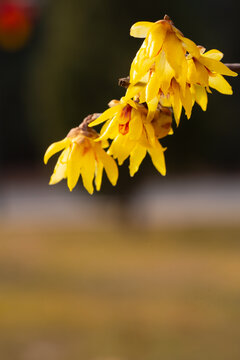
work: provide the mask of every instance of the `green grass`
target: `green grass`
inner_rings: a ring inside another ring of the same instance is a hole
[[[0,237],[0,359],[7,360],[178,360],[212,360],[240,360],[240,229],[197,229],[147,232],[128,228],[97,232],[88,232],[77,229],[1,229]]]

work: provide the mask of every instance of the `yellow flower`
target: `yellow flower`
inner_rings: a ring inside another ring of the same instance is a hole
[[[197,102],[205,112],[207,105],[207,92],[211,92],[210,87],[218,91],[223,94],[231,95],[233,93],[230,85],[225,79],[222,75],[233,76],[237,76],[237,74],[231,70],[221,62],[222,56],[223,58],[223,53],[218,50],[214,49],[205,52],[205,48],[198,46],[191,45],[191,49],[194,47],[193,55],[189,53],[187,56],[188,64],[188,70],[187,81],[190,85],[190,90],[192,94],[193,100]]]
[[[131,100],[126,101],[124,97],[119,101],[113,100],[109,105],[112,107],[104,112],[101,116],[91,123],[90,126],[95,126],[105,121],[100,133],[100,137],[95,141],[113,139],[110,147],[108,153],[118,160],[119,165],[122,165],[125,160],[130,156],[130,163],[129,167],[131,177],[137,172],[142,161],[148,152],[152,159],[154,165],[161,174],[165,176],[166,172],[164,153],[164,149],[159,142],[158,139],[166,136],[171,133],[172,115],[169,110],[157,110],[154,117],[151,122],[147,118],[147,109],[143,106]]]
[[[163,19],[155,23],[147,22],[139,22],[133,25],[130,31],[131,35],[137,37],[146,37],[132,64],[130,74],[130,86],[126,96],[129,97],[138,95],[141,102],[146,102],[148,106],[148,119],[152,119],[157,108],[159,102],[164,106],[169,106],[173,108],[174,116],[178,125],[181,116],[182,106],[184,107],[188,118],[191,116],[192,104],[192,98],[189,85],[187,83],[188,64],[186,57],[186,51],[185,44],[189,39],[184,38],[179,30],[175,28],[169,17]]]
[[[146,102],[148,107],[148,120],[151,121],[155,113],[159,103],[164,107],[171,107],[173,110],[175,120],[178,126],[181,117],[182,107],[184,107],[188,120],[191,116],[192,108],[194,103],[193,98],[190,86],[187,82],[183,91],[179,84],[174,77],[171,80],[168,87],[167,86],[167,91],[163,92],[163,88],[161,89],[159,88],[158,77],[157,73],[153,70],[149,76],[149,80],[145,82],[141,81],[142,82],[135,85],[130,84],[126,94],[126,98],[135,97],[139,98],[140,104]]]
[[[147,22],[139,22],[133,25],[130,31],[131,35],[137,37],[146,37],[131,66],[130,77],[130,85],[126,94],[126,98],[138,97],[140,102],[146,102],[148,106],[148,119],[152,119],[159,103],[163,106],[172,107],[177,125],[179,124],[182,108],[184,107],[187,117],[190,118],[195,100],[205,111],[207,106],[207,95],[206,90],[210,92],[209,86],[225,94],[232,94],[231,86],[227,82],[222,75],[237,76],[237,74],[224,65],[221,61],[223,54],[217,50],[211,50],[205,53],[205,49],[197,45],[189,39],[184,37],[180,31],[176,29],[169,18],[165,18],[155,23]]]
[[[151,125],[152,125],[154,129],[155,135],[158,139],[162,139],[168,135],[172,135],[173,133],[171,126],[172,126],[172,112],[167,108],[161,107],[156,110],[153,120],[151,121]]]
[[[100,136],[97,141],[115,138],[118,133],[124,135],[128,133],[131,139],[136,140],[140,137],[142,130],[142,125],[143,121],[142,118],[146,112],[146,110],[143,105],[139,105],[131,99],[127,100],[123,97],[119,100],[121,101],[113,100],[109,103],[110,108],[104,112],[95,120],[88,125],[91,127],[106,122],[102,128],[100,134]]]
[[[102,147],[104,143],[94,141],[98,136],[94,129],[83,130],[81,126],[71,130],[66,138],[49,146],[44,157],[44,163],[46,164],[51,156],[60,151],[64,150],[59,157],[53,173],[50,180],[50,185],[56,184],[67,177],[67,182],[70,192],[75,187],[80,175],[81,175],[84,186],[91,195],[94,191],[93,184],[94,177],[95,181],[96,191],[100,190],[102,179],[103,168],[104,168],[112,185],[116,185],[118,177],[118,169],[114,160],[104,151]]]
[[[131,27],[130,34],[135,37],[143,37],[145,39],[132,64],[130,72],[130,83],[135,84],[139,81],[151,70],[153,66],[158,68],[157,73],[160,81],[166,80],[161,78],[161,72],[166,79],[166,72],[167,74],[167,79],[169,83],[174,76],[184,89],[186,83],[187,71],[187,61],[185,56],[186,52],[183,39],[178,38],[182,35],[173,25],[170,19],[167,17],[155,23],[149,22],[140,22],[136,23]]]
[[[129,156],[129,166],[130,176],[134,176],[138,169],[148,152],[156,169],[165,177],[166,169],[164,153],[166,149],[162,147],[156,136],[152,134],[151,145],[149,140],[146,135],[146,126],[145,128],[139,141],[134,141],[130,139],[128,134],[126,135],[118,134],[112,143],[108,151],[108,153],[118,160],[120,166]],[[148,132],[153,131],[151,124],[148,124]]]

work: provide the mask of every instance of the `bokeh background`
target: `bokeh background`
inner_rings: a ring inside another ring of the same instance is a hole
[[[109,101],[124,95],[124,89],[118,88],[117,79],[128,74],[131,62],[142,41],[129,37],[129,29],[134,22],[142,20],[155,21],[168,14],[185,35],[208,49],[215,48],[224,52],[224,62],[240,62],[239,31],[239,1],[232,1],[141,1],[137,2],[101,0],[1,0],[0,5],[0,172],[0,358],[6,360],[181,360],[224,359],[240,360],[240,162],[240,111],[239,78],[228,78],[234,90],[234,96],[225,96],[213,91],[206,114],[195,105],[190,121],[182,116],[181,125],[173,135],[163,141],[166,147],[167,177],[160,177],[147,157],[133,179],[128,177],[128,162],[121,167],[118,185],[112,189],[105,176],[101,193],[89,197],[80,182],[71,194],[64,183],[49,188],[48,183],[56,158],[45,167],[42,161],[45,150],[50,143],[64,138],[70,128],[77,126],[87,114],[104,111]]]

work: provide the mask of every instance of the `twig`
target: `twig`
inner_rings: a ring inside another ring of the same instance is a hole
[[[118,85],[125,88],[129,88],[128,87],[130,83],[130,80],[129,75],[128,77],[120,78],[118,82]],[[231,70],[234,71],[239,74],[240,72],[240,63],[228,63],[224,64]]]
[[[84,139],[80,136],[79,138],[79,135],[83,135],[86,137],[90,138],[95,139],[98,137],[98,133],[92,128],[88,127],[89,124],[93,121],[97,119],[101,114],[99,113],[95,113],[89,115],[83,119],[82,123],[80,123],[80,125],[76,127],[71,129],[67,135],[67,137],[74,138],[78,138],[77,140],[81,142]]]
[[[81,128],[81,129],[86,131],[88,129],[88,125],[95,120],[102,114],[100,113],[94,113],[89,115],[83,119],[82,123],[80,123],[79,128]]]
[[[88,115],[79,126],[80,129],[86,133],[90,132],[89,131],[89,129],[91,133],[93,129],[90,130],[88,126],[91,122],[98,118],[101,114],[102,113],[93,113],[95,114]],[[126,77],[120,78],[118,81],[118,85],[127,89],[130,83],[130,77],[128,76]],[[240,72],[240,63],[225,63],[225,64],[230,70],[234,71],[239,74]],[[140,85],[141,83],[139,82],[138,84]]]
[[[128,88],[130,81],[130,77],[128,76],[129,77],[120,78],[118,81],[118,85],[125,88]]]
[[[239,74],[240,72],[240,63],[225,63],[225,64],[230,70],[234,71]]]

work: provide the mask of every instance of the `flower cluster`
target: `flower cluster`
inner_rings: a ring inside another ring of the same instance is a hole
[[[130,85],[127,94],[130,98],[137,95],[142,103],[146,102],[148,107],[148,117],[152,119],[159,103],[163,106],[172,108],[177,126],[179,123],[183,106],[188,119],[191,117],[192,107],[196,101],[205,112],[207,105],[207,92],[211,93],[210,86],[223,94],[232,94],[232,88],[222,75],[237,76],[237,73],[233,72],[221,62],[223,55],[219,50],[212,50],[205,52],[205,48],[198,46],[192,41],[184,36],[173,24],[167,16],[162,20],[155,23],[149,22],[139,22],[133,25],[129,33],[135,37],[146,38],[132,63],[130,74]]]
[[[118,164],[122,165],[125,160],[130,156],[130,162],[129,167],[131,177],[138,171],[139,167],[147,152],[149,153],[156,168],[162,175],[166,174],[164,154],[164,149],[159,142],[158,139],[167,135],[171,131],[172,117],[171,111],[167,109],[165,111],[157,110],[151,122],[147,119],[147,110],[145,106],[136,102],[123,98],[119,101],[114,100],[109,103],[110,108],[104,112],[101,116],[91,123],[90,126],[95,126],[105,121],[100,133],[100,137],[95,141],[112,139],[112,143],[108,150],[108,153],[118,160]]]
[[[114,159],[118,161],[119,167],[128,157],[130,176],[134,176],[147,153],[149,154],[155,167],[162,175],[166,174],[165,160],[164,155],[165,148],[160,144],[159,140],[173,133],[172,126],[172,113],[178,127],[183,107],[188,120],[191,116],[192,108],[195,102],[205,111],[207,107],[207,93],[211,93],[212,88],[224,94],[232,94],[232,89],[228,82],[224,79],[223,75],[234,76],[238,75],[221,62],[223,55],[219,50],[213,50],[205,51],[204,47],[198,46],[191,40],[185,37],[173,24],[169,17],[165,15],[164,19],[156,22],[138,22],[133,25],[130,31],[131,35],[138,38],[145,38],[131,65],[128,88],[124,97],[119,100],[112,100],[109,104],[109,108],[99,116],[89,117],[78,128],[72,129],[65,139],[50,146],[45,155],[45,164],[52,155],[61,150],[63,151],[59,158],[49,184],[54,184],[66,177],[69,189],[73,189],[81,175],[84,187],[91,193],[93,192],[93,180],[95,176],[96,191],[100,189],[103,169],[104,167],[111,183],[115,186],[118,176],[118,169]],[[104,123],[98,135],[92,127]]]
[[[93,181],[95,177],[96,190],[100,190],[101,186],[103,169],[105,170],[112,185],[116,185],[118,177],[118,168],[113,158],[106,153],[103,149],[104,143],[95,141],[99,137],[93,128],[86,131],[80,127],[74,128],[70,131],[66,138],[58,142],[51,144],[47,150],[44,157],[44,163],[46,164],[51,156],[60,151],[63,150],[58,160],[50,180],[50,185],[55,184],[66,178],[70,191],[74,188],[81,174],[83,184],[87,191],[92,194],[94,190],[93,185]]]

